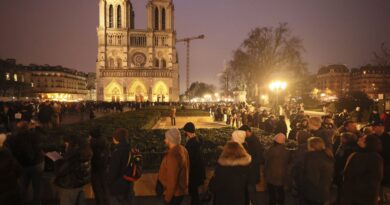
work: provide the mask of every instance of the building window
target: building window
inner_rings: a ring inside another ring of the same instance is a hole
[[[155,67],[158,68],[160,67],[160,64],[158,59],[155,59]]]
[[[34,87],[34,83],[32,81],[31,86],[32,87]]]
[[[162,59],[162,63],[161,61],[162,65],[162,68],[166,68],[167,67],[167,63],[166,63],[165,59]]]
[[[18,77],[17,74],[15,74],[14,73],[13,78],[16,83],[18,81]]]
[[[11,80],[10,79],[10,74],[8,73],[7,72],[5,76],[7,81]]]
[[[109,7],[109,28],[112,28],[113,26],[113,7],[111,4]]]
[[[155,25],[155,30],[159,30],[159,11],[157,7],[155,9],[155,18],[154,23],[155,21],[154,27]]]
[[[162,10],[162,30],[165,30],[166,28],[166,11],[164,7]]]
[[[121,12],[121,8],[120,4],[117,8],[117,28],[121,28],[122,26],[122,18],[121,20],[122,17]]]
[[[117,59],[117,68],[122,68],[122,60],[121,59]]]

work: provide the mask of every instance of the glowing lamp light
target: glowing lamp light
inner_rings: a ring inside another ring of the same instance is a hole
[[[269,88],[271,91],[275,91],[284,90],[287,88],[287,83],[282,81],[273,81],[273,82],[269,84]]]

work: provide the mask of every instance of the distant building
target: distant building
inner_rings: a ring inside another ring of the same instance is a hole
[[[369,65],[361,67],[360,69],[351,69],[351,80],[350,91],[361,91],[366,93],[370,98],[377,99],[384,99],[385,95],[388,96],[390,95],[390,67],[379,67]]]
[[[94,82],[89,82],[86,80],[92,81],[95,79],[94,74],[88,74],[75,70],[59,66],[39,65],[17,65],[15,59],[9,59],[7,60],[0,60],[0,78],[1,90],[3,90],[2,95],[4,97],[13,98],[36,97],[43,100],[73,101],[90,100],[93,96],[93,89],[96,92],[95,86],[87,87],[87,83],[94,85]],[[7,88],[6,92],[3,91]]]
[[[339,96],[350,91],[358,91],[366,93],[370,98],[375,99],[383,99],[390,96],[390,67],[381,67],[369,65],[364,66],[360,68],[351,69],[351,72],[345,65],[331,65],[320,68],[317,74],[317,87],[319,95],[332,96],[330,95]]]
[[[30,76],[26,72],[24,67],[20,65],[17,65],[15,59],[8,59],[4,60],[0,59],[0,99],[9,99],[22,97],[32,97],[31,89]]]
[[[103,101],[133,101],[142,102],[146,101],[155,102],[160,102],[179,101],[179,69],[176,46],[176,33],[174,27],[174,5],[172,0],[148,0],[146,5],[147,15],[147,24],[146,29],[135,29],[134,24],[136,16],[134,15],[133,6],[130,0],[100,0],[99,7],[99,25],[97,29],[98,43],[97,62],[96,66],[97,80],[98,100]]]
[[[331,65],[320,68],[317,75],[317,87],[320,91],[329,95],[337,95],[335,96],[341,95],[349,91],[350,76],[349,69],[344,65]]]

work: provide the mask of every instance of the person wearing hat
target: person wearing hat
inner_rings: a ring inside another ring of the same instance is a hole
[[[191,205],[200,205],[199,196],[199,191],[198,193],[199,186],[203,185],[206,175],[205,165],[203,155],[201,151],[202,142],[200,138],[195,134],[195,125],[191,122],[187,122],[183,128],[185,135],[188,140],[185,146],[188,153],[190,162],[189,177],[189,193],[191,196]]]
[[[244,131],[245,133],[245,145],[244,147],[249,154],[251,156],[252,160],[249,166],[248,187],[249,201],[250,199],[251,204],[259,204],[258,199],[256,199],[256,184],[260,182],[260,167],[264,162],[263,154],[264,150],[264,148],[256,136],[252,132],[250,127],[246,125],[244,125],[239,128],[240,131]]]
[[[288,168],[290,157],[290,152],[285,148],[286,137],[284,134],[280,133],[275,135],[274,139],[274,143],[271,147],[265,154],[265,175],[269,196],[269,205],[274,205],[278,204],[280,205],[284,204],[285,200],[285,196],[284,187],[286,183],[286,180],[288,172]]]
[[[164,141],[168,149],[168,153],[164,156],[160,166],[158,180],[162,184],[164,192],[164,200],[165,204],[170,205],[178,205],[182,203],[184,196],[188,193],[189,170],[190,165],[188,153],[184,146],[181,145],[181,135],[179,129],[171,129],[166,132]]]

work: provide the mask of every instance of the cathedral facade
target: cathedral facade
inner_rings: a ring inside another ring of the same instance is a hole
[[[97,29],[98,41],[98,49],[96,70],[97,78],[97,100],[104,101],[171,102],[179,101],[179,71],[176,47],[176,34],[174,28],[174,6],[172,0],[149,0],[146,7],[147,11],[147,28],[142,30],[134,28],[134,11],[130,0],[100,0],[99,5],[99,25]]]

